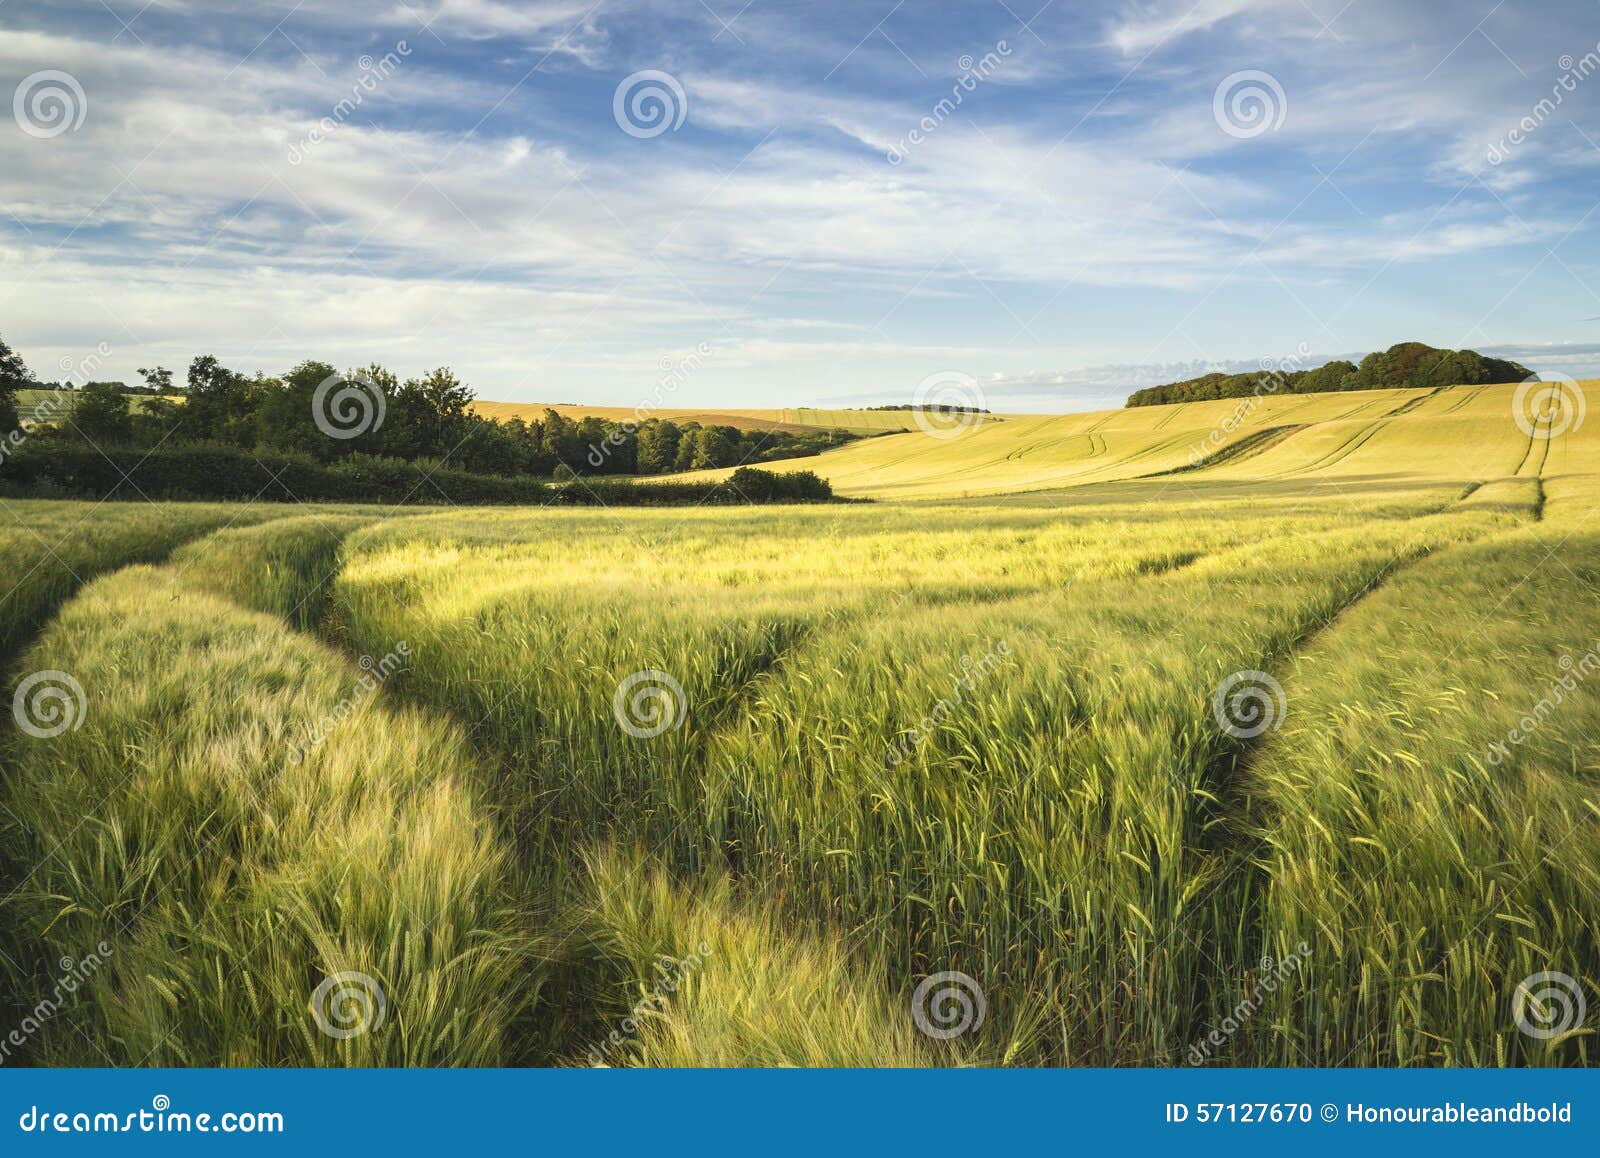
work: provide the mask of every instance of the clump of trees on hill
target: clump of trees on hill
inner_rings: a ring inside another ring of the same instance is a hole
[[[1266,370],[1242,374],[1211,373],[1201,377],[1134,391],[1126,403],[1131,407],[1243,397],[1263,393],[1309,393],[1521,382],[1532,376],[1533,371],[1512,361],[1489,357],[1470,350],[1438,349],[1419,342],[1404,342],[1366,356],[1359,365],[1346,360],[1334,361],[1312,369],[1297,371]]]
[[[916,411],[938,413],[973,413],[990,414],[989,410],[983,407],[954,404],[902,404],[888,404],[866,407],[852,407],[847,409],[871,412],[894,411]]]
[[[330,364],[306,360],[282,376],[244,375],[210,354],[193,359],[182,388],[174,386],[172,372],[160,367],[139,371],[145,382],[136,407],[122,382],[90,382],[72,391],[71,406],[49,408],[49,418],[30,426],[24,452],[37,466],[8,472],[38,474],[37,461],[53,454],[59,466],[82,458],[77,473],[87,471],[93,459],[71,454],[79,448],[113,461],[129,450],[132,461],[167,464],[187,494],[197,494],[205,473],[185,471],[177,461],[185,456],[218,470],[222,461],[297,463],[307,486],[354,498],[361,487],[334,486],[310,468],[338,468],[353,478],[365,477],[384,494],[395,465],[419,466],[428,471],[516,480],[669,474],[689,470],[746,466],[811,455],[856,437],[844,431],[745,431],[729,426],[674,422],[650,418],[624,424],[590,416],[575,421],[548,408],[534,421],[487,419],[469,410],[475,394],[446,367],[404,381],[378,364],[342,375]],[[16,392],[39,384],[19,356],[0,340],[0,433],[18,430]],[[811,491],[793,497],[775,484],[748,477],[745,484],[772,498],[812,497]]]

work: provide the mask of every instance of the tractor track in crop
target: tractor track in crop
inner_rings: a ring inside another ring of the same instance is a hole
[[[1137,476],[1142,479],[1158,478],[1206,470],[1225,463],[1237,463],[1263,454],[1306,428],[1300,424],[1288,424],[1265,428],[1247,435],[1221,448],[1201,461]]]
[[[1202,858],[1225,858],[1206,893],[1188,906],[1187,913],[1203,912],[1205,901],[1228,890],[1238,897],[1258,897],[1270,883],[1265,866],[1258,859],[1265,842],[1251,835],[1258,822],[1258,806],[1248,787],[1266,736],[1240,740],[1220,737],[1202,776],[1213,801],[1198,826],[1202,836],[1195,849]],[[1434,557],[1514,532],[1514,527],[1439,544],[1420,542],[1398,552],[1324,613],[1307,618],[1283,644],[1260,658],[1260,671],[1287,670],[1400,574]],[[1264,928],[1258,918],[1249,924],[1245,946],[1235,959],[1212,960],[1213,972],[1198,979],[1195,1007],[1199,1025],[1233,1007],[1241,996],[1239,988],[1267,948]],[[1471,487],[1444,508],[1456,507],[1477,488]],[[1292,682],[1283,700],[1285,712],[1292,709]],[[1530,515],[1537,520],[1543,500],[1541,495]],[[1184,934],[1180,925],[1168,937]]]

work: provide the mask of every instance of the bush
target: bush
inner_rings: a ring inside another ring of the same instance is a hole
[[[362,455],[328,466],[298,452],[261,449],[253,452],[222,444],[183,444],[147,452],[124,448],[95,449],[37,437],[6,463],[3,479],[25,493],[47,487],[95,499],[228,499],[280,501],[371,501],[375,502],[491,504],[540,502],[549,489],[535,480],[515,480],[442,469],[429,474],[401,460]]]
[[[825,501],[832,498],[831,484],[810,471],[803,471],[781,474],[748,467],[736,469],[727,482],[751,502],[759,503],[777,501]]]
[[[327,465],[299,452],[262,449],[253,452],[218,443],[181,444],[148,452],[124,448],[96,449],[58,438],[35,437],[4,462],[0,477],[11,493],[69,495],[101,499],[219,499],[477,505],[734,505],[742,503],[825,501],[833,497],[829,484],[810,471],[782,475],[742,467],[725,483],[686,483],[577,480],[557,487],[533,479],[474,474],[441,466],[357,453]]]

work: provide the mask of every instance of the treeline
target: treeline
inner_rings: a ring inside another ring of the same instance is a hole
[[[1377,389],[1428,388],[1457,385],[1479,385],[1525,381],[1534,372],[1516,362],[1485,356],[1475,351],[1434,348],[1419,342],[1406,342],[1366,356],[1359,365],[1344,359],[1303,371],[1265,370],[1241,374],[1216,373],[1132,392],[1126,404],[1131,407],[1233,398],[1268,393],[1299,394]]]
[[[113,447],[98,449],[59,440],[29,445],[26,452],[9,458],[0,469],[0,492],[27,497],[176,500],[311,501],[398,504],[637,506],[700,505],[828,501],[833,497],[830,484],[809,470],[779,474],[752,467],[738,467],[727,480],[711,482],[587,478],[558,485],[531,478],[476,474],[433,462],[414,462],[357,454],[326,464],[300,453],[258,449],[250,452],[223,444],[186,444],[146,450]]]
[[[608,475],[650,475],[760,463],[812,456],[854,440],[857,436],[843,429],[796,432],[777,430],[742,430],[731,426],[646,418],[636,423],[619,423],[588,415],[575,422],[546,407],[542,418],[524,425],[529,437],[537,443],[551,473],[569,470],[579,474]],[[520,426],[522,419],[513,419],[503,425]]]
[[[399,501],[422,479],[447,480],[461,498],[436,488],[453,502],[547,501],[543,480],[664,474],[694,469],[736,467],[817,453],[854,437],[845,432],[740,431],[736,428],[654,420],[622,424],[588,416],[578,422],[547,409],[541,419],[495,421],[470,412],[473,392],[446,367],[403,382],[380,365],[342,375],[325,362],[305,361],[281,377],[239,374],[208,354],[193,359],[181,390],[166,369],[141,370],[146,384],[136,408],[121,383],[95,381],[40,403],[26,419],[16,411],[17,391],[40,386],[20,357],[0,339],[0,459],[8,482],[41,490],[106,495],[102,485],[117,481],[100,466],[143,463],[132,483],[151,497],[246,498],[260,471],[251,464],[277,463],[302,485],[289,491],[302,498]],[[756,501],[824,498],[814,474],[800,479],[757,471],[726,491]],[[703,501],[723,501],[722,492],[711,490]],[[645,491],[630,491],[629,502],[641,501]]]

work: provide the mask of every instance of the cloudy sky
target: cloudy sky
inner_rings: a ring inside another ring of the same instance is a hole
[[[1172,0],[1097,5],[1056,0],[602,0],[598,3],[497,0],[0,0],[0,78],[13,116],[0,122],[0,332],[45,379],[105,343],[104,378],[210,351],[239,368],[279,371],[308,356],[347,366],[379,361],[407,375],[448,363],[486,398],[634,405],[659,394],[663,367],[683,366],[667,404],[763,406],[907,401],[925,376],[954,370],[980,380],[991,408],[1063,411],[1119,404],[1128,388],[1220,366],[1253,367],[1268,358],[1348,356],[1408,339],[1507,352],[1544,371],[1600,374],[1600,4],[1587,0]]]

